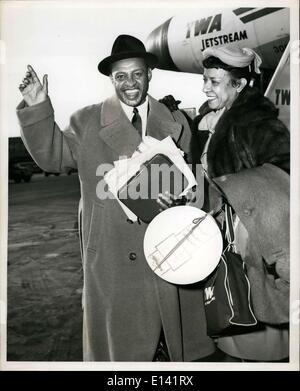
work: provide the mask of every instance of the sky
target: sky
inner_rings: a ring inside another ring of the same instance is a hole
[[[110,54],[114,39],[120,34],[128,34],[136,36],[144,42],[151,31],[171,17],[181,12],[181,8],[176,8],[176,4],[159,6],[149,2],[122,3],[118,4],[104,1],[91,2],[63,1],[8,1],[0,2],[1,32],[1,115],[1,133],[10,136],[19,136],[19,126],[15,111],[16,107],[22,98],[18,87],[25,75],[27,64],[32,64],[41,80],[44,73],[48,74],[49,92],[55,111],[56,121],[62,129],[67,126],[71,114],[76,110],[87,105],[100,102],[114,92],[109,78],[100,74],[97,69],[98,62]],[[155,68],[150,86],[149,93],[157,99],[170,93],[182,101],[181,107],[194,107],[198,109],[205,99],[202,89],[202,75],[159,70]]]

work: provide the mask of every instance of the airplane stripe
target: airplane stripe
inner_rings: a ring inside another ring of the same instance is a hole
[[[169,26],[172,18],[170,18],[165,25],[162,31],[162,47],[164,48],[165,52],[165,61],[167,62],[169,69],[172,69],[176,71],[180,71],[179,70],[173,61],[169,50],[168,37]]]
[[[169,26],[172,19],[171,18],[151,32],[148,38],[147,43],[147,48],[151,46],[151,53],[157,56],[158,60],[157,68],[161,69],[179,71],[172,58],[170,53],[168,41],[168,36]]]
[[[282,8],[264,8],[258,11],[252,13],[246,16],[240,18],[240,19],[243,23],[247,23],[251,21],[255,20],[261,17],[278,11],[284,8],[285,7],[280,7]]]
[[[233,10],[234,14],[238,16],[239,15],[243,14],[247,12],[256,9],[254,8],[248,8],[242,7],[244,8],[240,8]]]

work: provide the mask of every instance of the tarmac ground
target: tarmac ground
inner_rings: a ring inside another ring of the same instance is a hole
[[[82,284],[82,270],[78,234],[76,225],[78,204],[80,195],[78,178],[77,174],[45,177],[41,173],[33,176],[30,183],[9,184],[8,260],[7,339],[7,361],[82,361],[82,310],[81,306]]]

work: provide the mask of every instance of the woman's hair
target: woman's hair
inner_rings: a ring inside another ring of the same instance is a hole
[[[232,81],[232,85],[235,87],[238,80],[244,77],[247,81],[248,86],[250,82],[253,78],[255,81],[255,75],[256,75],[253,69],[253,65],[252,64],[249,66],[241,68],[235,67],[228,65],[223,62],[218,58],[213,56],[210,56],[203,61],[203,64],[204,68],[220,68],[225,70],[228,71],[231,77]]]

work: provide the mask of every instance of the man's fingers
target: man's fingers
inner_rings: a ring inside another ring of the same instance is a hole
[[[195,197],[194,191],[190,190],[189,189],[185,196],[186,198],[187,203],[189,203],[193,201],[194,201]]]
[[[167,190],[164,194],[160,193],[158,196],[157,202],[161,208],[160,211],[164,210],[171,207],[181,205],[185,205],[186,201],[186,198],[184,197],[178,197],[172,194],[170,194]]]
[[[27,78],[24,78],[22,82],[23,84],[28,85],[30,82],[31,81]]]
[[[178,196],[177,198],[176,196],[172,194],[167,191],[166,190],[164,194],[161,194],[161,198],[162,198],[169,203],[172,203],[177,200]]]
[[[160,204],[163,203],[164,205],[168,205],[167,206],[172,204],[172,201],[168,198],[163,195],[160,195],[158,199],[159,201],[160,199]]]
[[[36,73],[30,64],[29,66],[28,64],[27,68],[30,73],[33,80],[34,81],[39,81],[38,77]]]
[[[156,201],[160,207],[159,211],[162,211],[168,208],[169,206],[164,203],[159,197]]]
[[[19,86],[19,90],[22,92],[23,92],[27,89],[28,85],[27,85],[23,83],[22,82]]]
[[[43,91],[46,93],[44,94],[48,94],[48,75],[44,75],[43,78]]]
[[[33,78],[31,72],[27,71],[25,75],[25,79],[26,78],[31,81],[33,81]]]
[[[177,198],[178,197],[168,192],[165,192],[165,196],[171,200],[171,201],[175,201]]]
[[[162,207],[167,208],[171,207],[174,201],[173,197],[168,193],[166,191],[166,194],[162,194],[160,193],[157,200],[158,204]]]

